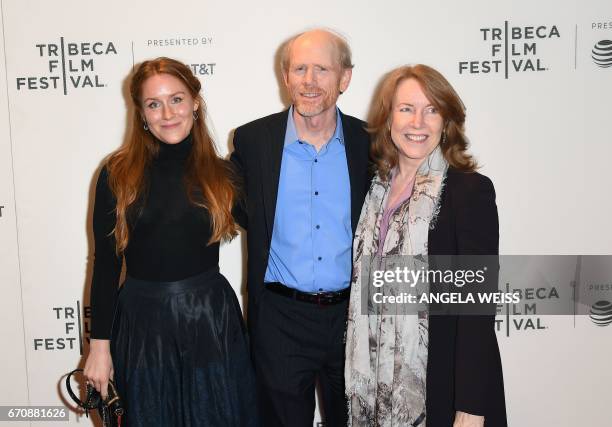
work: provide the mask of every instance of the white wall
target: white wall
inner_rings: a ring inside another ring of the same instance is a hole
[[[426,63],[440,70],[456,88],[466,103],[472,150],[496,185],[500,215],[501,252],[507,254],[611,254],[609,177],[607,167],[612,156],[612,68],[598,68],[589,55],[598,40],[612,40],[612,2],[601,0],[491,2],[478,0],[460,2],[388,0],[384,2],[312,0],[306,3],[261,0],[257,2],[224,2],[208,0],[165,2],[111,0],[95,3],[72,0],[2,0],[3,43],[0,47],[0,239],[1,330],[2,334],[0,404],[62,404],[57,389],[61,375],[81,362],[80,337],[87,336],[83,309],[90,275],[91,232],[90,225],[92,187],[101,159],[121,143],[125,124],[125,80],[134,62],[165,54],[209,71],[201,76],[210,124],[222,155],[228,153],[229,133],[240,124],[283,108],[273,60],[280,43],[294,33],[313,26],[330,26],[349,37],[356,65],[349,91],[341,97],[340,106],[345,112],[365,119],[373,91],[383,73],[404,63]],[[612,373],[607,364],[612,353],[612,326],[596,328],[588,318],[541,317],[543,329],[506,331],[503,323],[498,334],[503,358],[510,426],[539,426],[608,425],[610,417],[604,407]],[[504,40],[483,39],[483,28],[504,28],[506,20],[513,27],[546,27],[543,38],[510,40],[509,50],[523,51],[525,43],[535,43],[535,51],[510,60],[530,60],[544,71],[511,72],[506,80],[502,62],[499,73],[460,73],[460,61],[504,60]],[[242,283],[241,239],[222,248],[221,268],[238,292]],[[69,55],[68,43],[95,43],[100,55]],[[58,88],[29,89],[23,77],[54,77]],[[153,40],[194,39],[191,45],[155,46]],[[67,91],[64,95],[60,40],[64,39]],[[72,88],[72,81],[82,85],[86,76],[101,87]],[[493,44],[502,44],[499,53],[492,57]],[[85,60],[86,72],[69,71],[82,66]]]

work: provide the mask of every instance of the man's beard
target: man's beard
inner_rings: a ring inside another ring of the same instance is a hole
[[[334,105],[335,103],[331,94],[319,88],[314,88],[309,90],[301,90],[301,92],[313,92],[318,93],[321,95],[316,102],[311,102],[305,101],[300,97],[295,97],[300,100],[294,103],[296,111],[303,117],[312,117],[317,115]]]

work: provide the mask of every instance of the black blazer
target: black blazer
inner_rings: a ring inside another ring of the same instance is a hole
[[[248,265],[247,284],[250,304],[256,304],[257,300],[264,288],[263,282],[268,261],[274,221],[283,148],[289,109],[285,111],[255,120],[236,129],[233,140],[234,150],[231,156],[232,163],[242,179],[245,196],[244,209],[246,216],[237,215],[237,219],[241,226],[247,230]],[[340,113],[343,129],[351,192],[351,216],[353,235],[356,228],[363,203],[370,184],[369,163],[369,136],[365,130],[366,122]]]
[[[448,315],[444,316],[429,316],[429,343],[427,377],[427,427],[451,427],[456,410],[485,416],[485,427],[507,427],[502,367],[494,326],[494,316],[467,316]],[[428,235],[428,253],[432,255],[498,255],[499,228],[494,186],[489,178],[477,173],[465,173],[449,168],[442,194],[440,211],[435,225]]]

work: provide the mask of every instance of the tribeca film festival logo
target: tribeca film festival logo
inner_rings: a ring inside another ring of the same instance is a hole
[[[468,59],[458,62],[459,74],[503,74],[506,80],[511,73],[534,72],[548,71],[548,68],[540,55],[540,42],[550,39],[560,39],[560,33],[557,25],[519,26],[511,26],[506,20],[503,27],[491,27],[479,29],[481,39],[487,46],[489,54],[485,59]]]
[[[34,45],[35,52],[40,58],[45,60],[45,69],[38,75],[21,76],[16,78],[16,84],[17,90],[52,90],[62,89],[65,96],[74,89],[107,87],[97,70],[96,63],[97,59],[110,55],[117,55],[117,51],[113,42],[101,41],[90,41],[66,42],[64,37],[60,37],[59,43],[38,43]]]
[[[48,323],[55,326],[55,333],[50,336],[34,338],[32,344],[35,351],[58,351],[79,349],[80,354],[83,355],[84,344],[84,340],[89,344],[91,310],[90,306],[83,306],[83,312],[81,312],[81,302],[77,300],[74,306],[67,306],[49,307],[47,314],[52,322]]]
[[[497,332],[505,332],[505,336],[510,336],[512,331],[533,331],[544,330],[548,328],[544,323],[542,316],[538,316],[538,302],[544,302],[553,300],[558,301],[560,296],[556,286],[549,286],[533,287],[512,289],[509,283],[506,283],[506,293],[518,294],[519,303],[497,304],[497,312],[498,316],[495,320],[495,328]]]

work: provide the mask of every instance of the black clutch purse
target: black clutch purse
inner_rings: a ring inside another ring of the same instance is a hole
[[[73,391],[70,384],[70,380],[73,375],[77,373],[82,373],[83,369],[75,369],[67,375],[65,382],[68,393],[73,400],[79,407],[83,408],[87,417],[89,414],[89,410],[97,409],[104,427],[121,427],[121,419],[124,413],[123,405],[118,394],[114,383],[109,380],[108,391],[108,396],[104,400],[94,387],[89,384],[86,387],[86,397],[84,402],[79,399]]]

